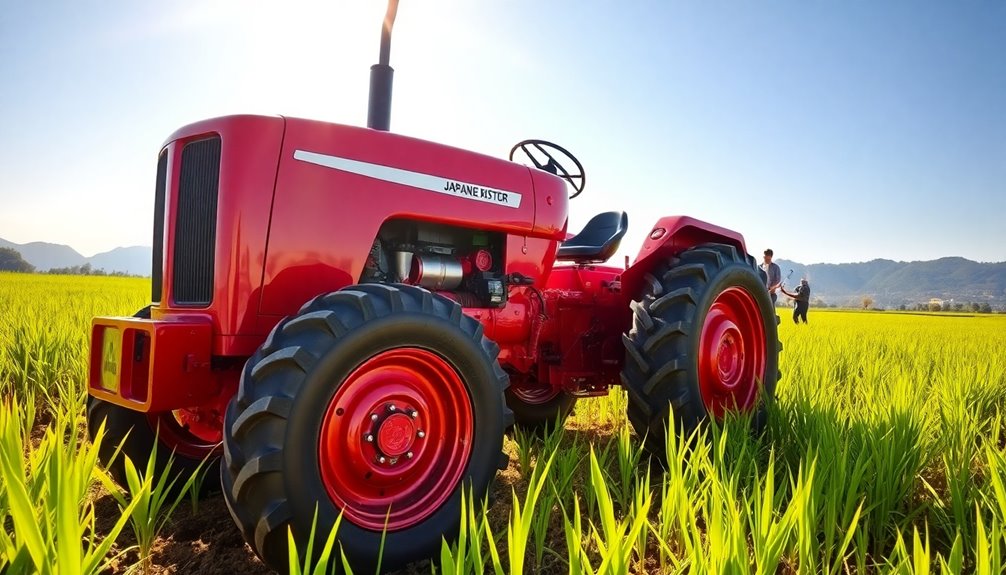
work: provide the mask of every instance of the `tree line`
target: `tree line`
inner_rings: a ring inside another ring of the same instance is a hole
[[[12,248],[0,247],[0,271],[8,271],[26,273],[32,273],[36,270],[33,265],[23,259],[20,253]]]
[[[952,312],[992,313],[993,309],[989,303],[969,302],[956,302],[952,304],[948,302],[941,304],[933,302],[931,303],[918,303],[913,306],[907,306],[903,304],[899,306],[899,310],[904,311],[910,310],[914,311],[947,312]]]

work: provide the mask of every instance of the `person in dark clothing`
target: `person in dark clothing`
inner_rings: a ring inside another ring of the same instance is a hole
[[[801,279],[800,285],[796,288],[795,293],[786,292],[785,288],[780,288],[783,293],[794,300],[796,305],[794,310],[793,317],[794,323],[799,324],[801,319],[804,324],[808,323],[807,318],[807,313],[809,308],[810,292],[809,282],[805,279]]]

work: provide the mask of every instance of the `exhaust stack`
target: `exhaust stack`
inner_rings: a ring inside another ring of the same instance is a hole
[[[393,78],[394,69],[389,65],[390,55],[391,34],[398,7],[398,0],[389,0],[388,7],[383,23],[382,29],[379,62],[371,67],[368,115],[367,127],[387,132],[390,128],[390,120]]]

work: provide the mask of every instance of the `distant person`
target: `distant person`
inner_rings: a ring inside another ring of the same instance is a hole
[[[795,293],[789,293],[784,288],[780,288],[783,293],[789,297],[795,300],[795,306],[793,314],[793,320],[795,324],[799,324],[801,319],[804,324],[808,324],[807,317],[807,313],[809,308],[810,292],[809,282],[805,278],[800,280],[800,284],[796,289]]]
[[[769,291],[773,307],[776,303],[777,297],[777,291],[781,285],[781,270],[779,266],[772,261],[774,253],[772,249],[766,249],[763,253],[763,264],[759,267],[766,273],[766,287]]]

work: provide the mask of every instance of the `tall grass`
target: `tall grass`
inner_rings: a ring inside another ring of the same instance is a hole
[[[626,394],[615,389],[607,399],[582,399],[566,427],[543,437],[523,433],[507,440],[513,468],[501,478],[512,497],[502,498],[489,513],[466,496],[460,540],[445,543],[431,569],[445,573],[906,573],[1000,573],[1006,563],[1006,318],[811,311],[810,326],[781,325],[783,379],[762,436],[751,435],[747,418],[734,416],[689,438],[670,436],[665,446],[668,465],[653,464],[625,419]],[[94,533],[94,507],[88,496],[101,472],[94,464],[94,449],[81,437],[87,340],[91,315],[131,314],[146,303],[145,281],[109,278],[69,278],[0,274],[0,394],[6,401],[0,410],[0,524],[0,573],[62,572],[60,556],[96,571],[111,558],[115,535],[127,526],[140,498],[124,498],[127,511],[112,533]],[[296,565],[299,573],[319,572],[310,561]],[[322,551],[334,560],[338,542]]]

